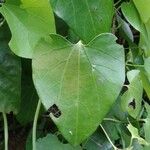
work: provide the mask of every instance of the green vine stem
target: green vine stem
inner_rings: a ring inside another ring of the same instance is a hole
[[[8,126],[7,117],[6,113],[3,112],[2,115],[3,113],[4,125],[4,132],[5,146],[5,150],[8,150]]]
[[[106,131],[102,125],[100,123],[100,126],[105,134],[108,140],[114,149],[115,150],[119,150],[113,143],[109,137]]]
[[[36,150],[36,131],[38,118],[41,106],[41,102],[39,99],[37,106],[34,118],[33,126],[32,135],[32,142],[33,150]]]
[[[131,64],[127,63],[126,62],[126,66],[135,67],[144,67],[144,65]]]

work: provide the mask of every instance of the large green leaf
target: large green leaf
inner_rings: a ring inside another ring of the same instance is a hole
[[[69,25],[71,29],[73,29],[76,34],[86,43],[87,43],[91,40],[97,35],[101,33],[108,32],[112,31],[111,30],[112,20],[114,14],[113,5],[113,0],[51,0],[52,7],[55,13],[61,18]]]
[[[2,5],[0,11],[3,15],[7,21],[11,30],[12,34],[12,38],[10,42],[10,47],[13,52],[17,55],[22,57],[31,58],[32,58],[32,56],[33,50],[38,40],[42,37],[51,33],[55,33],[55,29],[54,22],[53,14],[49,3],[48,0],[43,0],[39,4],[39,0],[30,1],[32,0],[22,0],[22,5],[19,5],[10,1],[6,1],[6,3]]]
[[[138,70],[132,70],[127,73],[127,76],[130,83],[128,86],[128,90],[123,94],[121,98],[122,100],[122,106],[123,110],[128,112],[132,117],[136,118],[139,114],[141,110],[142,97],[143,93],[143,89],[142,82],[140,76],[140,71]]]
[[[81,142],[91,134],[93,133],[113,104],[117,98],[124,82],[125,75],[124,66],[124,54],[122,46],[115,43],[116,37],[111,34],[101,34],[94,39],[86,45],[84,45],[80,42],[76,44],[72,44],[60,36],[56,35],[53,35],[45,40],[41,40],[36,48],[34,57],[33,58],[33,78],[35,85],[42,102],[47,110],[52,106],[54,106],[61,111],[61,115],[58,119],[55,114],[51,116],[54,121],[66,139],[71,143],[76,145]]]
[[[17,113],[20,104],[20,100],[21,96],[20,97],[21,90],[21,86],[20,88],[21,82],[21,68],[20,59],[13,54],[11,52],[8,46],[8,42],[10,38],[10,32],[7,25],[5,24],[1,27],[0,28],[0,112],[3,112],[8,113],[12,111],[15,113]]]
[[[49,133],[46,137],[38,139],[36,144],[37,150],[43,150],[44,147],[44,150],[50,150],[48,149],[55,150],[81,150],[81,147],[80,146],[74,147],[69,144],[65,144],[61,143],[55,135],[50,134]]]

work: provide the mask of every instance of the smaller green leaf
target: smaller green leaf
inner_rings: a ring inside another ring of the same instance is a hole
[[[43,150],[44,147],[44,150],[50,150],[48,149],[55,150],[81,150],[81,147],[80,146],[74,147],[69,144],[64,144],[59,141],[57,137],[51,134],[49,134],[45,137],[40,139],[38,139],[36,144],[37,150]]]
[[[11,40],[9,44],[11,49],[16,55],[27,58],[32,58],[33,50],[36,44],[40,38],[51,33],[55,33],[55,27],[53,13],[49,4],[48,0],[42,0],[42,3],[37,0],[31,1],[22,0],[22,5],[20,5],[14,1],[6,1],[6,3],[2,5],[0,11],[5,18],[10,28],[12,35],[12,36]]]
[[[144,50],[146,58],[150,56],[150,44],[149,40],[150,42],[149,36],[150,38],[150,18],[147,22],[143,22],[143,20],[142,20],[140,15],[135,5],[131,0],[129,3],[124,3],[121,5],[122,11],[124,15],[131,25],[137,30],[141,33],[140,40],[140,42],[139,47],[140,47]],[[145,1],[143,2],[145,3]],[[145,6],[145,4],[143,5]]]
[[[122,106],[123,110],[128,112],[132,117],[136,118],[140,112],[141,108],[142,96],[143,92],[143,88],[142,83],[140,77],[140,71],[138,70],[131,70],[133,71],[129,71],[127,74],[128,79],[130,83],[128,86],[128,90],[123,94],[121,98],[122,100]]]
[[[138,129],[133,126],[132,126],[131,122],[130,125],[129,123],[127,127],[131,134],[132,138],[132,142],[133,140],[133,139],[137,139],[140,144],[145,145],[149,145],[149,143],[147,141],[140,137],[139,132],[138,134]]]
[[[109,112],[106,117],[107,118],[117,119],[119,121],[123,121],[123,122],[127,120],[126,118],[126,114],[127,113],[123,112],[121,104],[122,101],[121,96],[119,96],[114,104]]]
[[[146,103],[145,102],[145,106],[148,114],[146,120],[145,118],[144,128],[145,136],[145,140],[150,143],[150,106]],[[145,145],[144,150],[150,150],[150,145],[146,146]]]
[[[136,30],[140,31],[144,30],[143,27],[142,23],[141,25],[141,20],[137,10],[136,11],[136,7],[135,7],[133,2],[131,0],[129,3],[125,3],[125,2],[121,5],[121,9],[124,15],[129,22],[130,24],[131,22],[131,24]]]
[[[130,150],[145,150],[142,148],[144,148],[138,141],[137,139],[133,139],[132,145]],[[128,149],[127,148],[127,150],[128,150]]]
[[[150,66],[149,68],[150,64],[149,66],[150,62],[150,57],[146,58],[144,60],[144,68],[142,68],[140,74],[142,82],[144,89],[145,90],[148,97],[150,98]]]
[[[148,78],[150,82],[150,57],[146,58],[145,57],[144,63],[145,61],[144,66],[145,70]]]
[[[140,73],[143,86],[144,90],[145,90],[148,97],[150,98],[150,82],[146,74],[145,70],[141,70],[141,72]]]

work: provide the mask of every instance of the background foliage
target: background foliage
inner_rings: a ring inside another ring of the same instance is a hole
[[[56,150],[111,150],[115,149],[138,150],[150,150],[150,100],[150,14],[150,0],[132,0],[128,1],[124,0],[64,0],[43,0],[39,2],[38,0],[0,0],[0,101],[0,111],[3,115],[0,116],[0,149],[11,150]],[[9,136],[9,141],[7,137],[7,131]],[[4,118],[4,127],[3,124],[3,116]]]

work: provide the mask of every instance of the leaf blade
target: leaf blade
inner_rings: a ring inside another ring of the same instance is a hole
[[[46,109],[48,109],[55,104],[61,112],[61,116],[59,118],[55,117],[51,114],[52,118],[66,139],[71,143],[77,145],[95,131],[97,127],[111,107],[118,95],[123,84],[124,80],[124,53],[122,47],[114,43],[116,39],[112,34],[102,34],[98,36],[87,45],[84,45],[80,42],[76,44],[72,44],[67,41],[63,38],[57,35],[52,35],[51,38],[45,41],[42,39],[37,48],[33,61],[33,77],[34,83],[40,98]],[[111,87],[111,92],[107,92],[110,87]],[[100,106],[105,102],[103,101],[107,102],[102,106],[104,107]],[[118,69],[120,70],[118,73]],[[70,118],[70,114],[72,115]]]

